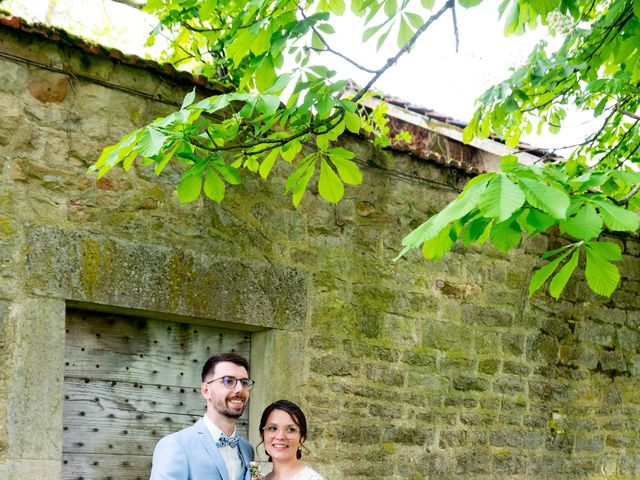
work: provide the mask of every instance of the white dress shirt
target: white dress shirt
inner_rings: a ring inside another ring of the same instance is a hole
[[[237,480],[242,470],[242,462],[239,455],[238,447],[232,447],[228,445],[221,447],[217,447],[225,463],[229,477],[229,480]],[[217,442],[222,432],[206,415],[202,418],[205,425],[212,436],[214,442]],[[236,434],[235,428],[232,435]]]

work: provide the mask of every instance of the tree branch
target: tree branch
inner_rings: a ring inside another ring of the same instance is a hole
[[[632,188],[630,192],[617,202],[618,205],[623,205],[628,204],[628,203],[632,197],[636,195],[640,190],[640,183],[639,183]]]
[[[308,49],[318,52],[328,52],[333,54],[343,59],[362,71],[369,73],[376,73],[376,70],[371,69],[364,67],[345,55],[331,48],[321,33],[317,30],[315,26],[311,26],[312,30],[317,36],[325,47],[324,50],[312,47],[308,47]],[[300,6],[299,10],[303,18],[306,19],[308,18]]]
[[[624,110],[618,110],[619,113],[623,115],[627,116],[634,119],[638,121],[640,121],[640,116]]]
[[[437,13],[433,15],[418,29],[404,46],[392,57],[387,60],[384,66],[377,70],[375,74],[363,88],[353,97],[352,101],[356,102],[362,98],[366,93],[380,77],[381,75],[398,61],[400,57],[409,51],[420,35],[421,35],[430,27],[432,23],[445,13],[448,9],[453,8],[455,1],[453,0],[448,0],[442,8]]]
[[[457,54],[459,51],[459,35],[457,18],[455,6],[455,2],[454,2],[451,8],[453,25],[455,38],[455,50]]]

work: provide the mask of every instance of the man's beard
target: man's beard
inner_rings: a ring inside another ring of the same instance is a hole
[[[238,411],[227,406],[227,402],[234,399],[239,397],[233,397],[228,399],[224,399],[222,405],[216,405],[215,410],[221,415],[231,419],[236,419],[240,417],[243,413],[246,407],[246,403],[244,403],[242,410]],[[245,398],[239,398],[244,402],[245,402]]]

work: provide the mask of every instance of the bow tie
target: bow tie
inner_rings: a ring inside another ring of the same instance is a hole
[[[230,437],[223,433],[222,432],[216,444],[217,447],[222,447],[228,445],[233,448],[234,448],[238,445],[239,441],[239,437],[236,435],[234,435]]]

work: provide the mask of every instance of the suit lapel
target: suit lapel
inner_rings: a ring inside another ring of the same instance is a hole
[[[220,477],[224,480],[229,480],[229,476],[224,461],[203,421],[201,420],[195,425],[198,426],[198,431],[204,447],[211,457],[216,468],[218,469]]]
[[[245,472],[247,471],[247,467],[249,463],[249,459],[247,450],[244,448],[243,441],[239,441],[241,442],[238,445],[238,450],[242,465],[241,475],[237,478],[242,479],[244,479],[246,476]]]

